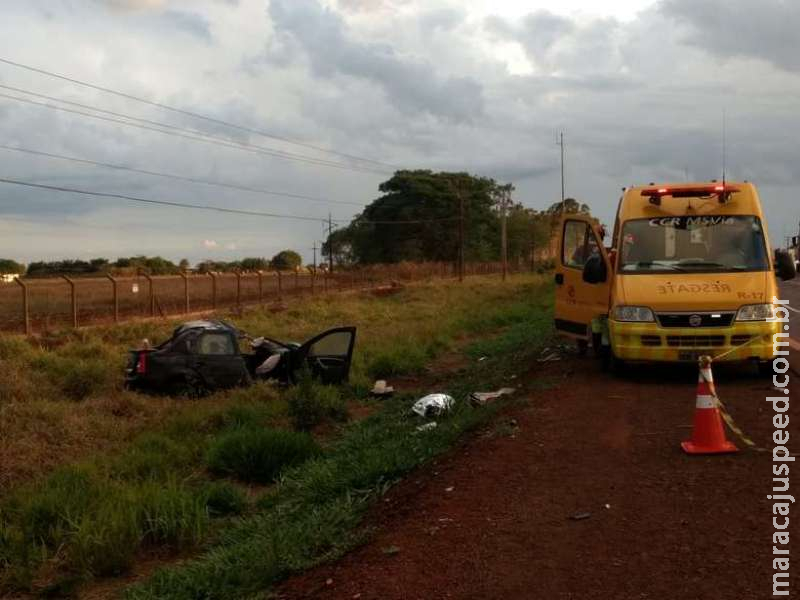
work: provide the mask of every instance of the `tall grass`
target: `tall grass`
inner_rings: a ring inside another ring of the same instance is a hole
[[[268,483],[275,480],[283,469],[303,462],[307,459],[320,453],[320,448],[309,434],[282,430],[275,430],[247,427],[243,427],[225,433],[216,438],[208,450],[206,461],[210,472],[220,475],[230,475],[247,482]]]
[[[504,285],[495,280],[475,278],[462,286],[437,283],[410,287],[390,298],[336,296],[320,298],[278,316],[256,312],[243,314],[236,324],[246,330],[288,340],[302,340],[330,325],[357,324],[359,339],[349,385],[337,389],[308,382],[284,393],[267,384],[219,393],[197,402],[181,398],[145,398],[119,392],[125,348],[144,336],[159,341],[171,331],[173,323],[145,323],[69,333],[41,345],[18,338],[0,338],[0,360],[6,373],[17,373],[0,381],[0,406],[4,429],[19,432],[13,439],[2,439],[10,467],[20,470],[62,461],[72,463],[0,491],[0,590],[30,589],[45,569],[78,578],[121,573],[148,547],[186,548],[206,539],[209,531],[219,529],[219,543],[183,571],[167,571],[133,593],[137,597],[197,597],[240,597],[248,590],[259,589],[292,572],[346,550],[361,535],[354,530],[366,505],[399,477],[451,445],[465,431],[488,418],[494,409],[461,409],[433,432],[415,434],[416,422],[406,414],[411,397],[397,397],[366,422],[346,427],[344,436],[321,454],[307,435],[275,430],[285,426],[309,430],[321,421],[346,419],[346,400],[365,395],[376,375],[417,372],[464,334],[477,336],[503,328],[504,334],[492,337],[491,347],[477,339],[468,352],[492,352],[492,360],[478,363],[468,377],[451,382],[449,391],[461,397],[471,387],[487,388],[499,383],[515,358],[524,360],[548,331],[547,317],[549,290],[533,277],[519,277]],[[221,475],[258,483],[280,477],[279,489],[253,507],[234,483],[216,479]],[[241,525],[226,527],[225,515],[242,515]],[[259,556],[244,559],[241,552]]]
[[[466,432],[485,423],[501,408],[502,404],[474,407],[464,401],[467,392],[474,388],[490,389],[504,383],[522,361],[530,361],[549,334],[548,301],[544,300],[500,319],[506,329],[486,344],[476,340],[470,347],[470,353],[489,352],[489,359],[481,362],[463,378],[452,382],[449,389],[460,401],[449,415],[439,420],[439,427],[421,432],[417,430],[420,420],[409,411],[414,397],[399,397],[370,418],[349,426],[342,437],[322,455],[284,473],[276,494],[264,497],[259,503],[259,511],[225,532],[220,541],[199,558],[183,565],[160,570],[147,582],[130,588],[126,597],[130,600],[254,597],[289,575],[340,555],[364,539],[366,532],[359,528],[365,510],[403,476],[454,445]],[[486,330],[498,322],[488,317],[473,330]]]

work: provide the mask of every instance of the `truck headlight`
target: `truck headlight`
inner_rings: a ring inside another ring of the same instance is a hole
[[[613,312],[613,317],[615,321],[630,322],[654,322],[654,317],[653,313],[650,308],[639,306],[616,306]]]
[[[736,319],[738,321],[763,321],[774,317],[774,308],[773,304],[753,304],[751,305],[743,305],[738,311]]]

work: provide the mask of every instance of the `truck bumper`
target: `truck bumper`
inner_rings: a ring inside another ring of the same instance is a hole
[[[708,355],[721,361],[730,362],[753,360],[766,361],[774,359],[773,335],[781,330],[782,322],[736,322],[729,327],[693,328],[664,328],[655,323],[631,323],[608,320],[611,346],[616,357],[623,360],[636,361],[671,362],[695,362],[700,355]]]

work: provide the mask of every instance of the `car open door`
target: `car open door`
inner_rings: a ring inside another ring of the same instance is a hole
[[[296,379],[300,370],[307,366],[313,376],[325,384],[336,384],[347,380],[351,364],[356,332],[356,327],[339,327],[324,332],[305,342],[294,354],[292,377]]]
[[[555,276],[555,327],[558,333],[574,338],[588,341],[592,319],[601,315],[607,315],[609,308],[609,293],[612,274],[609,258],[594,225],[597,221],[588,215],[571,215],[564,215],[561,225]],[[605,276],[603,281],[591,283],[584,280],[584,268],[588,260],[597,266],[605,265]]]

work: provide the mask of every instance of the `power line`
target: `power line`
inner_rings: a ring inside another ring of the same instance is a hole
[[[59,79],[75,84],[146,104],[176,113],[258,135],[322,152],[341,156],[349,159],[373,164],[394,169],[398,169],[395,165],[355,155],[349,154],[294,140],[220,119],[153,101],[130,94],[83,81],[70,77],[0,57],[0,62],[12,66]]]
[[[236,149],[240,149],[288,160],[366,173],[387,174],[387,172],[365,167],[349,166],[343,163],[339,163],[278,150],[271,148],[223,138],[192,129],[186,128],[149,120],[66,100],[0,84],[0,88],[9,89],[33,96],[87,109],[97,112],[108,114],[121,119],[102,116],[16,96],[0,93],[0,97],[33,105],[105,121],[129,126],[192,140],[219,145]]]
[[[117,170],[201,184],[218,187],[227,188],[262,194],[286,197],[326,203],[361,206],[362,203],[331,200],[305,195],[274,191],[211,180],[195,178],[168,173],[147,170],[115,164],[96,161],[31,149],[0,144],[0,149],[40,156]]]
[[[283,214],[218,207],[214,206],[144,198],[120,194],[100,192],[42,184],[12,179],[0,178],[0,183],[10,184],[52,191],[71,193],[96,197],[103,197],[150,204],[212,211],[250,216],[291,219],[298,220],[320,222],[324,223],[328,219],[322,218]]]

